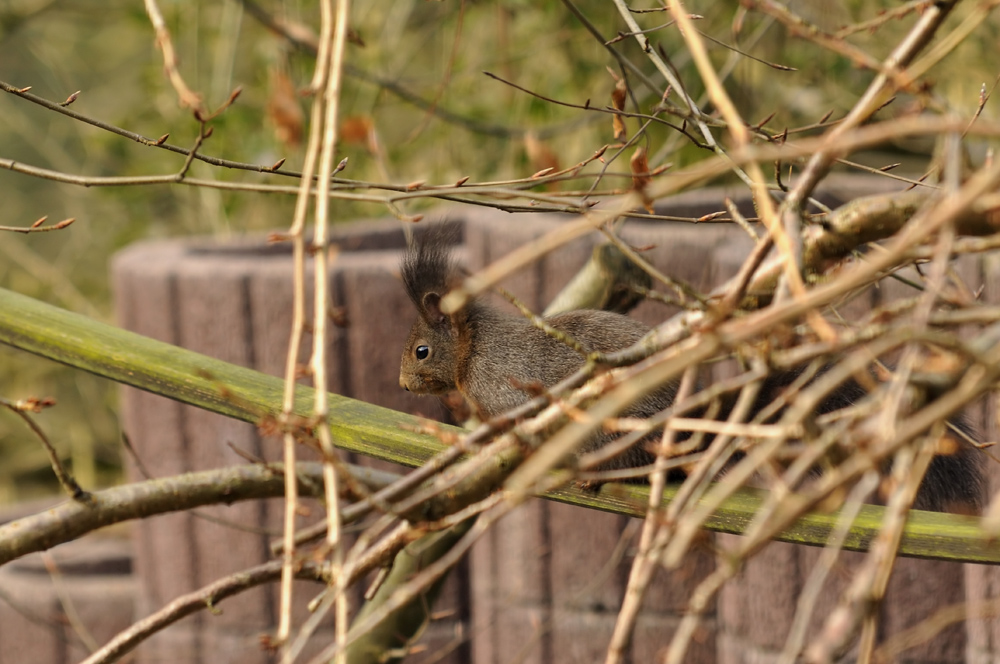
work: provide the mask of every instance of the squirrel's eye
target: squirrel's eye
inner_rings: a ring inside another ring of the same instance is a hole
[[[424,360],[429,356],[430,350],[427,345],[419,345],[415,350],[415,355],[416,359],[420,360]]]

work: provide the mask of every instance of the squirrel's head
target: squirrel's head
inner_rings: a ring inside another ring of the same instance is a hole
[[[424,294],[419,309],[420,315],[412,327],[401,358],[400,386],[409,391],[419,394],[430,394],[441,395],[456,389],[455,376],[457,336],[450,317],[440,311],[440,301],[443,293],[429,292]]]
[[[459,326],[462,314],[449,316],[440,310],[441,299],[460,278],[460,273],[448,249],[455,239],[455,233],[441,227],[428,231],[421,240],[410,246],[404,255],[401,265],[402,278],[409,297],[418,310],[419,316],[411,329],[401,360],[400,387],[415,393],[440,395],[456,388],[456,348],[460,334]]]

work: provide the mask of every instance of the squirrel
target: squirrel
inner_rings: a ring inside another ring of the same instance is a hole
[[[454,238],[436,228],[411,244],[401,260],[401,275],[407,293],[419,314],[411,329],[401,358],[400,387],[415,394],[445,395],[457,389],[481,420],[491,419],[529,400],[531,388],[550,388],[582,366],[585,360],[581,353],[543,331],[525,317],[507,313],[476,297],[458,311],[447,315],[440,308],[442,298],[461,281],[462,273],[449,250]],[[931,462],[913,507],[936,511],[974,512],[981,508],[985,484],[978,458],[970,444],[959,441],[955,453],[936,455]],[[610,353],[632,346],[648,333],[649,327],[623,314],[597,310],[578,310],[543,318],[548,325],[573,337],[586,352]],[[678,385],[673,382],[638,401],[620,414],[624,417],[648,418],[672,405]],[[603,470],[638,467],[650,464],[655,457],[647,448],[658,434],[652,434],[603,466]],[[765,379],[751,413],[751,418],[766,406],[801,373],[801,369],[775,373]],[[865,389],[850,380],[829,395],[818,407],[816,416],[843,408],[867,396]],[[578,454],[594,451],[621,434],[599,433],[583,445]],[[731,412],[735,399],[729,398],[716,417],[721,420]],[[959,418],[950,423],[968,437],[971,433],[969,426]],[[678,441],[691,435],[679,432]],[[769,422],[780,418],[780,410]]]
[[[456,285],[461,274],[450,253],[448,239],[439,232],[433,231],[404,254],[400,271],[408,295],[420,314],[412,327],[401,360],[400,387],[414,393],[442,396],[457,389],[481,420],[491,419],[527,401],[530,397],[526,389],[551,387],[584,364],[584,357],[577,351],[538,328],[523,316],[508,314],[476,298],[450,316],[440,310],[441,298]],[[576,310],[548,317],[544,322],[574,338],[586,352],[609,353],[624,349],[640,340],[650,330],[644,324],[621,314],[599,310]],[[644,398],[621,414],[627,417],[646,417],[670,406],[677,388],[670,385]],[[641,446],[634,446],[603,467],[607,469],[635,467],[650,463],[653,457]],[[602,433],[582,448],[581,453],[594,450],[616,436]]]

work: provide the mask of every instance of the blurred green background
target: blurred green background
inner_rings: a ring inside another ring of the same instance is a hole
[[[539,100],[484,76],[486,70],[554,99],[609,106],[615,60],[563,3],[394,0],[354,2],[351,27],[357,38],[348,48],[348,62],[355,68],[343,91],[345,134],[339,153],[350,160],[343,177],[361,181],[450,183],[468,175],[473,182],[526,177],[545,165],[526,151],[525,132],[534,132],[562,167],[578,162],[612,139],[609,118]],[[113,319],[108,280],[109,257],[118,249],[138,239],[200,234],[224,237],[287,228],[294,200],[290,196],[226,192],[178,185],[102,188],[67,185],[0,170],[0,225],[26,226],[45,214],[54,221],[74,216],[78,221],[63,232],[28,235],[0,233],[0,285],[103,320]],[[74,110],[154,139],[169,132],[172,145],[191,146],[198,128],[189,111],[179,107],[141,2],[5,0],[0,1],[0,79],[57,102],[80,90]],[[239,85],[243,91],[235,105],[211,123],[215,130],[202,153],[267,166],[284,157],[288,168],[300,169],[303,148],[280,140],[267,109],[276,99],[308,109],[308,100],[281,91],[279,71],[299,90],[308,85],[312,58],[265,28],[236,0],[161,2],[187,82],[215,109]],[[703,32],[765,60],[797,68],[782,72],[713,44],[710,52],[747,121],[755,123],[776,112],[767,126],[774,130],[813,123],[832,110],[836,119],[850,107],[873,76],[847,59],[792,36],[768,17],[742,10],[736,0],[686,2]],[[86,487],[105,486],[118,480],[121,449],[115,384],[0,346],[0,395],[9,398],[55,396],[59,405],[36,417]],[[66,173],[93,176],[175,173],[184,159],[70,119],[6,93],[0,93],[0,157]],[[936,85],[925,100],[902,97],[881,114],[911,112],[918,103],[971,116],[984,83],[990,88],[1000,71],[1000,21],[995,14],[929,75]],[[54,491],[55,484],[40,445],[16,416],[0,411],[0,504]],[[788,6],[830,31],[905,5],[896,1],[801,0]],[[652,166],[689,163],[708,155],[669,128],[653,124],[646,139]],[[849,41],[881,59],[915,20],[912,12],[903,19],[849,36]],[[703,91],[675,28],[651,32],[696,98]],[[582,0],[573,4],[607,40],[627,28],[610,2]],[[303,31],[318,25],[316,2],[262,2],[261,9]],[[294,180],[194,163],[192,176],[229,181],[292,184]],[[336,202],[335,217],[345,219],[386,215],[379,205]],[[654,69],[630,37],[611,46],[658,82]],[[642,112],[649,112],[658,97],[633,83]],[[645,29],[666,23],[662,13],[634,14]],[[927,142],[893,148],[924,159],[932,146]],[[973,5],[964,2],[946,26],[957,26]],[[427,102],[418,106],[400,97],[400,89]],[[432,200],[408,204],[407,213],[432,205]],[[997,118],[996,102],[989,103],[983,116]],[[373,134],[384,152],[369,150]],[[656,3],[636,1],[633,8],[654,7]],[[624,175],[625,164],[610,169]]]

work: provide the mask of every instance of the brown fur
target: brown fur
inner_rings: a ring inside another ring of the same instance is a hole
[[[404,284],[419,313],[408,338],[401,361],[400,386],[414,393],[442,395],[457,389],[481,418],[493,418],[529,400],[531,388],[550,388],[584,364],[581,354],[532,325],[522,316],[508,314],[475,299],[453,315],[442,314],[439,301],[460,280],[460,273],[447,250],[453,239],[441,231],[430,231],[423,241],[408,249],[401,264]],[[978,456],[970,446],[962,443],[955,454],[934,457],[915,505],[922,509],[976,510],[982,502],[984,482]],[[549,325],[572,336],[588,351],[611,352],[631,346],[648,331],[644,325],[625,316],[607,311],[572,311],[545,319]],[[671,385],[640,400],[621,415],[628,417],[649,417],[667,408],[673,401],[677,386]],[[819,406],[816,415],[846,407],[866,397],[866,392],[853,382],[842,385]],[[754,415],[770,403],[800,372],[794,371],[771,376],[764,382],[754,409]],[[604,468],[636,467],[652,462],[652,455],[639,443]],[[580,451],[593,451],[617,436],[613,434],[599,434]],[[727,418],[732,402],[723,407],[718,419]],[[960,419],[954,423],[965,431],[969,428]]]

